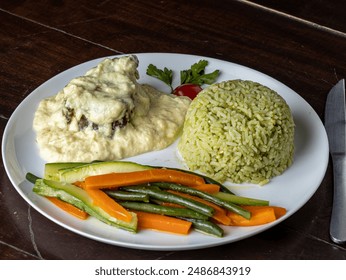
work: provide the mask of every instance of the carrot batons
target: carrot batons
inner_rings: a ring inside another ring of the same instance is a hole
[[[55,197],[48,197],[46,198],[58,207],[68,213],[78,218],[83,220],[87,219],[89,215],[85,212],[76,207],[71,204],[61,200]]]
[[[90,176],[85,179],[85,189],[91,189],[114,188],[148,183],[157,182],[170,182],[184,185],[189,186],[194,186],[199,185],[205,183],[203,178],[199,176],[187,173],[180,171],[168,169],[151,169],[147,170],[137,171],[132,172],[114,173],[103,174],[101,175]]]
[[[130,222],[132,218],[132,214],[105,193],[101,190],[86,189],[86,191],[93,201],[93,204],[99,207],[109,214],[110,215],[115,218],[126,222]]]
[[[231,221],[230,224],[232,226],[252,226],[261,225],[272,222],[284,215],[286,214],[286,209],[282,207],[274,206],[241,206],[245,209],[251,212],[251,217],[249,220],[244,218],[237,214],[229,211],[227,214]]]
[[[178,234],[184,234],[184,235],[188,234],[192,225],[191,222],[172,217],[162,215],[158,214],[144,212],[138,211],[132,211],[137,214],[138,220],[138,227],[141,229],[149,229],[161,231]]]
[[[220,186],[216,184],[198,184],[200,185],[190,186],[193,188],[197,190],[206,192],[210,194],[214,194],[219,192],[220,190]]]

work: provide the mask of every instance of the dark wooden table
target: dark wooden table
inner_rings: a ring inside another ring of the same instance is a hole
[[[265,73],[284,83],[302,96],[313,108],[323,122],[326,94],[339,79],[346,77],[346,23],[342,1],[335,0],[303,1],[260,1],[205,1],[201,0],[183,1],[84,1],[80,0],[23,1],[1,0],[0,5],[0,137],[13,111],[30,92],[53,76],[75,65],[95,58],[126,53],[162,52],[186,53],[216,58],[244,65]],[[277,226],[253,237],[234,243],[213,248],[187,251],[169,252],[129,249],[105,244],[77,235],[55,224],[37,212],[25,202],[10,183],[1,160],[0,165],[0,259],[191,259],[346,259],[346,246],[333,244],[329,236],[329,226],[332,202],[332,171],[330,163],[325,176],[315,195],[295,214]]]

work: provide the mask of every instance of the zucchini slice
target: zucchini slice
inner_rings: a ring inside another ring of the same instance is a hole
[[[132,218],[130,222],[125,222],[115,218],[111,216],[99,207],[92,204],[92,200],[84,190],[80,188],[68,183],[60,182],[44,179],[37,179],[34,186],[33,191],[38,194],[42,196],[56,197],[66,202],[71,204],[84,211],[105,223],[109,225],[117,227],[132,232],[137,232],[137,215],[131,211]]]
[[[96,161],[98,162],[86,163],[64,163],[46,164],[45,170],[45,178],[48,179],[55,180],[63,182],[72,183],[79,181],[83,181],[88,176],[105,174],[115,172],[130,172],[143,170],[152,169],[152,167],[132,162],[124,161]],[[59,169],[59,164],[62,166]]]

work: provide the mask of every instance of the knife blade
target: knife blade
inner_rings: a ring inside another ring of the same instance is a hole
[[[345,80],[342,79],[331,89],[327,97],[325,112],[325,126],[328,137],[329,145],[333,168],[334,189],[333,196],[333,203],[331,220],[330,225],[330,237],[334,243],[341,244],[346,242],[346,123],[345,100]]]

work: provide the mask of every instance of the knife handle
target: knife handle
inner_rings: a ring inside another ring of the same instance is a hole
[[[330,235],[333,242],[340,244],[346,242],[346,159],[345,155],[338,155],[336,154],[332,156],[334,179],[334,185],[333,204],[331,220],[330,229]]]

